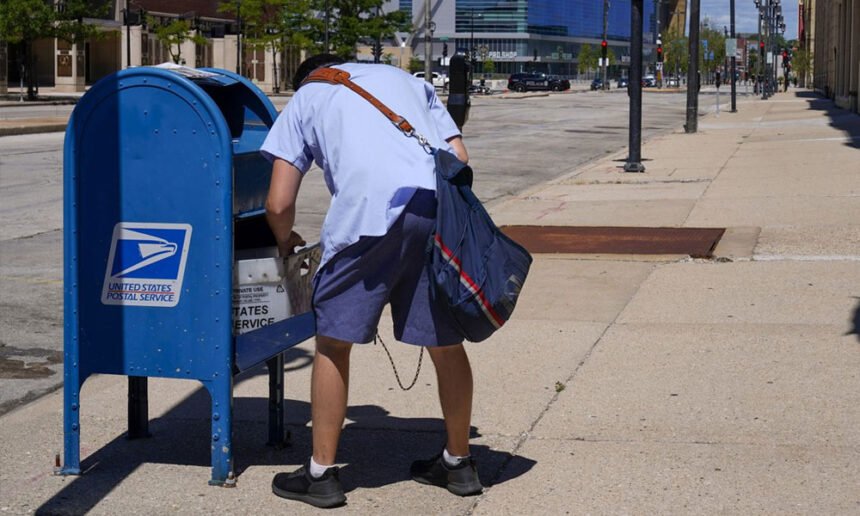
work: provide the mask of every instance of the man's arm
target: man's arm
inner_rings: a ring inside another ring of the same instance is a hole
[[[468,163],[469,157],[461,136],[456,136],[448,139],[447,141],[454,151],[457,157],[464,163]]]
[[[296,233],[292,231],[295,221],[296,201],[302,178],[301,172],[293,165],[282,159],[275,159],[273,163],[271,182],[265,206],[267,221],[276,239],[280,255],[285,256],[293,253],[294,247],[304,245],[305,241]]]

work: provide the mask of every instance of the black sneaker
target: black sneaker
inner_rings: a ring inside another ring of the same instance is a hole
[[[310,474],[308,465],[304,465],[292,473],[277,473],[272,482],[272,490],[274,494],[280,497],[293,500],[301,501],[320,508],[330,508],[342,505],[347,501],[339,479],[338,467],[331,467],[319,478],[313,478]]]
[[[410,471],[412,479],[420,483],[442,487],[459,496],[470,496],[482,493],[483,488],[480,482],[474,461],[471,457],[464,459],[456,466],[450,466],[445,463],[441,453],[432,459],[415,461],[411,466]]]

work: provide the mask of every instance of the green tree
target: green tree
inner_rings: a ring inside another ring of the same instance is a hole
[[[689,43],[687,38],[675,31],[667,34],[664,46],[664,65],[668,71],[674,74],[681,73],[686,73],[689,65]]]
[[[760,59],[759,48],[757,41],[754,49],[748,50],[748,66],[747,70],[751,76],[759,75],[759,63]]]
[[[283,53],[288,47],[315,53],[322,49],[317,44],[317,39],[323,32],[323,21],[316,16],[314,10],[315,0],[244,0],[240,3],[228,0],[219,3],[218,12],[233,15],[241,15],[243,47]]]
[[[188,41],[192,41],[197,44],[204,44],[207,40],[197,32],[196,29],[192,31],[191,25],[189,21],[184,19],[173,19],[168,22],[162,22],[151,16],[147,16],[147,22],[149,26],[154,32],[156,39],[166,47],[174,63],[180,64],[182,60],[181,55],[181,48],[184,42]]]
[[[381,9],[384,0],[328,0],[329,12],[329,44],[331,52],[346,59],[354,59],[357,44],[362,41],[367,43],[380,39],[387,39],[393,37],[395,32],[406,31],[411,31],[412,27],[406,12],[400,10],[382,14]],[[324,0],[316,0],[316,10],[325,16]]]
[[[578,58],[578,70],[580,73],[584,73],[596,68],[598,56],[597,55],[592,48],[590,44],[585,44],[581,46]]]
[[[724,62],[725,56],[725,36],[723,30],[712,27],[709,19],[705,18],[701,23],[700,34],[699,64],[700,70],[707,71],[714,71]],[[707,56],[705,50],[706,40],[707,42]],[[713,53],[713,59],[710,59],[710,53]]]
[[[42,0],[2,0],[0,4],[0,38],[11,44],[18,44],[24,57],[24,73],[27,86],[27,100],[35,100],[35,79],[32,44],[37,40],[44,38],[57,38],[73,43],[81,43],[88,39],[97,37],[99,33],[95,26],[83,22],[84,17],[98,17],[105,16],[109,9],[109,3],[102,2],[93,4],[87,0],[66,0],[60,8],[53,3]]]
[[[792,70],[796,75],[801,86],[805,87],[810,76],[812,63],[811,54],[808,49],[801,49],[794,52],[791,61]]]
[[[424,65],[424,61],[413,55],[410,59],[409,64],[409,69],[410,73],[421,72],[425,69]]]
[[[487,59],[483,61],[483,72],[488,74],[492,74],[495,73],[495,63],[491,58],[487,58]]]
[[[616,61],[616,57],[612,48],[608,46],[607,51],[607,56],[608,66],[610,66],[614,65]]]

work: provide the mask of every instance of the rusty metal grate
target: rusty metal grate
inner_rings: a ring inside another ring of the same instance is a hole
[[[711,258],[714,249],[725,232],[725,228],[665,228],[643,227],[581,227],[559,226],[502,226],[502,231],[533,253],[624,254],[686,254],[696,258]]]

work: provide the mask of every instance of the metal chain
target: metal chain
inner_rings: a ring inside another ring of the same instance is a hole
[[[381,344],[387,355],[393,370],[395,377],[400,388],[404,391],[408,391],[412,389],[417,382],[420,372],[422,363],[424,348],[422,345],[419,355],[418,363],[415,375],[412,381],[408,387],[405,388],[399,376],[396,366],[390,353],[385,344],[377,332],[374,338],[374,345],[378,340]]]

